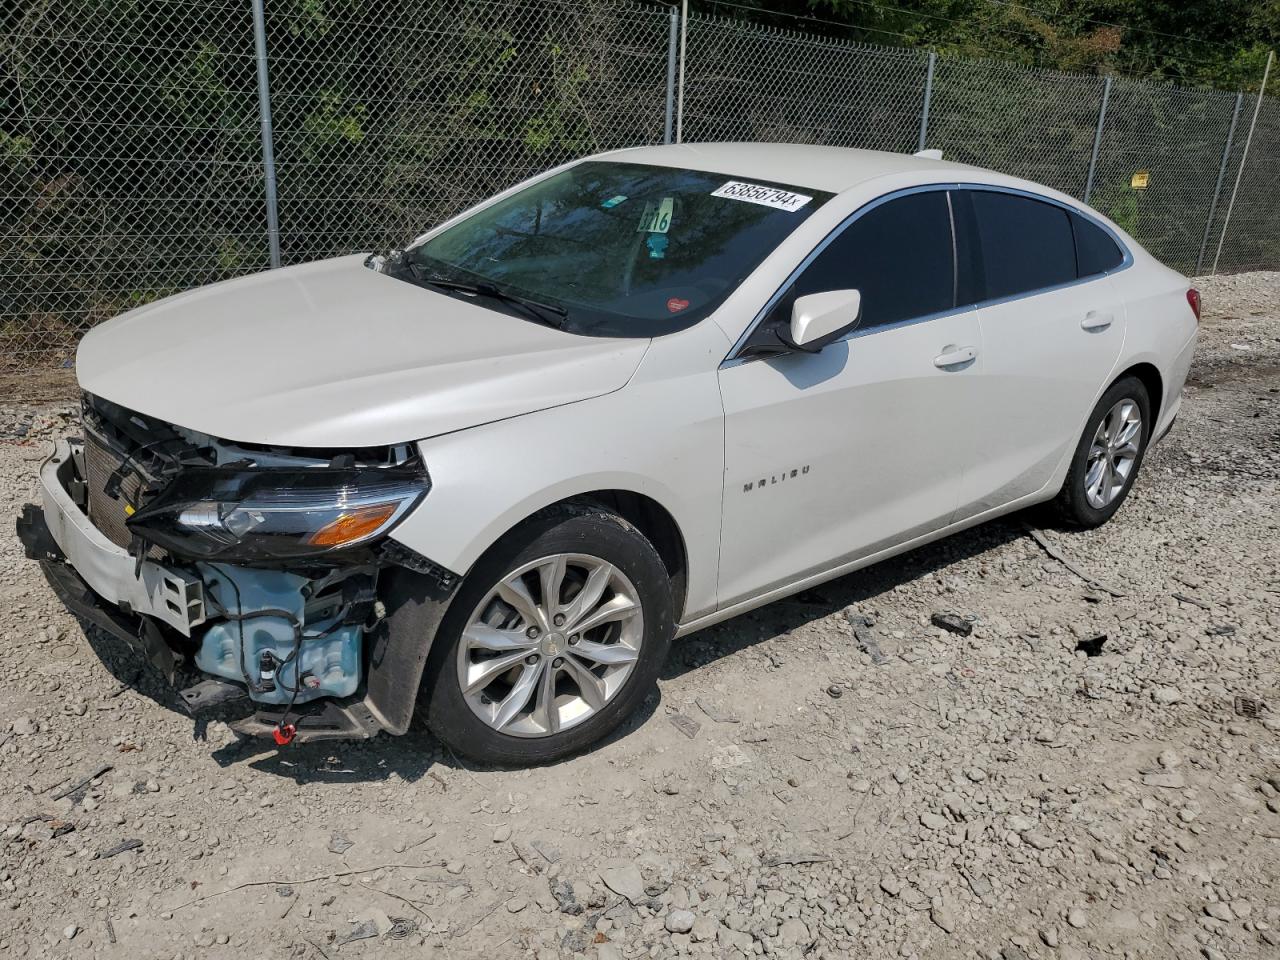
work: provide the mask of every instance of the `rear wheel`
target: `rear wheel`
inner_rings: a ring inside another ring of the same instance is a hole
[[[673,630],[672,596],[666,570],[650,541],[621,518],[595,508],[558,508],[519,527],[482,558],[457,594],[434,642],[424,686],[427,724],[434,734],[455,750],[480,760],[504,764],[549,762],[581,749],[611,732],[651,691],[668,650]]]
[[[1124,377],[1111,386],[1096,405],[1077,446],[1063,487],[1055,503],[1059,515],[1070,524],[1086,528],[1096,527],[1107,521],[1117,511],[1132,487],[1142,463],[1151,430],[1150,402],[1146,387],[1135,377]]]

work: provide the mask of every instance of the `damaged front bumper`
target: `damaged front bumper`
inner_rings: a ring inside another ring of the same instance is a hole
[[[192,715],[216,706],[244,713],[229,724],[244,735],[269,735],[290,723],[295,741],[371,737],[384,730],[402,734],[407,728],[425,655],[390,639],[383,616],[374,624],[350,616],[351,609],[386,611],[374,598],[377,568],[358,577],[340,569],[319,580],[287,570],[259,570],[222,564],[170,563],[153,551],[137,556],[104,535],[75,500],[85,476],[81,444],[62,439],[39,472],[43,506],[27,505],[17,527],[28,556],[38,561],[53,590],[73,613],[131,645],[175,684],[187,667],[198,669],[206,678],[177,692]],[[387,676],[383,669],[413,676],[411,687],[402,676]],[[263,672],[268,664],[275,668],[269,678]]]

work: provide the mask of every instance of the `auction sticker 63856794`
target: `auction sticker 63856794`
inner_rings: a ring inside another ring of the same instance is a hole
[[[810,202],[812,197],[769,186],[733,181],[729,181],[712,192],[712,196],[739,200],[758,204],[790,212],[794,212]]]

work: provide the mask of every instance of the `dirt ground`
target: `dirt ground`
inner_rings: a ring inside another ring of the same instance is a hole
[[[551,767],[509,773],[463,765],[426,736],[287,748],[236,740],[221,723],[192,723],[160,680],[113,640],[85,630],[59,606],[5,521],[0,540],[0,957],[146,958],[627,957],[1216,958],[1280,957],[1280,273],[1206,279],[1201,348],[1177,427],[1150,455],[1134,492],[1113,523],[1088,534],[1046,528],[1045,538],[1080,574],[1048,554],[1016,516],[854,575],[680,641],[645,712],[595,751]],[[7,381],[0,408],[0,514],[10,517],[35,493],[34,473],[53,435],[73,428],[71,383],[23,379],[25,404]],[[972,618],[969,637],[932,626],[939,611]]]

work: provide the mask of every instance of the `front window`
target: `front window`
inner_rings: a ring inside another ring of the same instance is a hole
[[[570,332],[600,336],[652,337],[688,327],[710,314],[780,242],[832,195],[823,192],[727,175],[638,164],[592,161],[579,164],[487,207],[403,254],[402,277],[456,295],[473,297],[488,306],[526,316],[510,298],[523,298],[536,307],[551,306],[558,324]]]
[[[945,191],[933,190],[897,197],[870,209],[851,223],[818,254],[777,304],[773,316],[780,324],[789,324],[795,299],[809,294],[839,290],[857,289],[861,295],[860,331],[948,311],[955,307],[955,268],[950,209]]]

